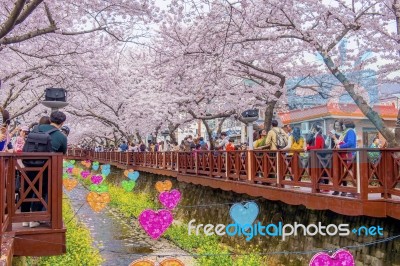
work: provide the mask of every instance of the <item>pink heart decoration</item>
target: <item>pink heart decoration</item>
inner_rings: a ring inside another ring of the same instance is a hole
[[[343,249],[339,249],[331,256],[330,257],[328,253],[320,252],[314,255],[311,260],[309,264],[309,266],[354,266],[355,264],[354,258],[352,254],[348,251]]]
[[[91,180],[93,184],[100,184],[102,182],[103,178],[101,175],[95,175],[91,177]]]
[[[70,173],[71,175],[73,168],[67,168],[67,173]]]
[[[84,171],[82,171],[81,174],[82,178],[86,178],[85,179],[90,175],[90,171],[86,170]]]
[[[164,210],[156,211],[149,209],[145,209],[147,210],[142,211],[140,215],[139,216],[139,222],[142,227],[150,237],[154,239],[158,239],[168,228],[172,223],[173,221],[173,216],[169,210]]]
[[[160,201],[163,206],[169,209],[174,209],[177,205],[179,202],[181,198],[181,193],[177,190],[176,189],[169,191],[165,191],[161,193],[160,192],[159,199]]]

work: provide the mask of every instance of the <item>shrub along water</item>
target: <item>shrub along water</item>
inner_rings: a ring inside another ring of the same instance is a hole
[[[67,253],[60,256],[38,257],[27,257],[15,263],[21,265],[52,265],[73,266],[78,265],[97,266],[102,264],[103,260],[99,253],[98,249],[93,247],[93,241],[91,237],[90,232],[87,228],[74,217],[74,212],[69,201],[64,198],[66,197],[64,194],[63,205],[63,217],[67,231],[66,234],[66,239]]]

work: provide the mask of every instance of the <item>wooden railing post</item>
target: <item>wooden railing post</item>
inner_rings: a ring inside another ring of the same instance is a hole
[[[247,152],[248,158],[247,170],[248,180],[250,183],[253,180],[255,163],[254,160],[253,156],[253,152],[252,150],[248,150]]]
[[[311,177],[310,177],[312,185],[312,193],[316,193],[319,192],[319,188],[317,180],[318,180],[318,172],[319,167],[318,166],[318,162],[317,155],[315,150],[310,150],[309,153],[310,173]]]
[[[396,167],[394,161],[394,159],[392,157],[392,151],[388,150],[385,150],[383,154],[383,158],[380,160],[384,160],[385,166],[385,178],[384,176],[385,184],[385,193],[387,198],[390,199],[392,198],[391,190],[393,185],[393,181],[395,178],[395,172],[394,167]]]
[[[48,201],[52,200],[51,209],[51,223],[52,229],[60,229],[63,227],[62,220],[62,171],[63,171],[62,167],[63,163],[62,164],[63,157],[59,154],[57,155],[53,155],[49,158],[51,158],[51,173],[49,170],[49,175],[48,177],[51,184],[51,197],[48,198]]]
[[[228,173],[230,170],[230,166],[231,164],[229,156],[230,156],[230,152],[229,151],[225,151],[224,153],[225,157],[225,178],[228,179],[229,179],[229,173]]]
[[[6,187],[6,194],[7,202],[7,220],[8,222],[6,231],[11,231],[12,227],[11,219],[13,214],[14,214],[13,210],[15,199],[15,182],[16,178],[15,173],[15,164],[17,159],[13,154],[12,158],[11,155],[8,160],[8,171],[6,179],[5,177]]]
[[[364,200],[368,200],[368,196],[369,178],[368,174],[369,164],[367,156],[367,152],[366,150],[356,151],[357,161],[356,160],[357,165],[357,192],[359,195],[360,199]]]

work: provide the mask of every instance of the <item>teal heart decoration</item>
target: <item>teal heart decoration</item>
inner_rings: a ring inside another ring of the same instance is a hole
[[[94,164],[93,162],[92,168],[95,172],[96,171],[99,169],[99,164]]]
[[[110,169],[108,168],[104,169],[103,167],[102,171],[102,175],[107,176],[110,174]]]
[[[234,204],[230,209],[230,215],[233,221],[237,224],[242,225],[242,226],[247,224],[249,225],[253,224],[258,215],[259,211],[259,209],[258,205],[254,202],[249,202],[245,204],[239,203]]]
[[[128,173],[128,177],[130,180],[137,181],[137,180],[139,176],[139,172],[135,171],[134,172],[130,172]]]
[[[121,185],[126,192],[128,192],[132,191],[136,184],[136,182],[132,180],[123,180],[121,183]]]

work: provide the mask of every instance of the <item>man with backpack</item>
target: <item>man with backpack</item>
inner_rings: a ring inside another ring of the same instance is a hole
[[[278,121],[276,120],[272,120],[271,125],[272,125],[272,129],[267,133],[267,136],[265,142],[265,146],[270,148],[268,149],[270,150],[277,150],[282,149],[286,147],[288,143],[288,137],[284,130],[278,127]]]
[[[66,115],[60,111],[51,112],[50,119],[51,124],[42,124],[34,127],[33,130],[29,133],[23,148],[23,152],[54,152],[66,154],[67,150],[67,138],[60,130],[66,119]],[[31,211],[33,212],[42,211],[44,205],[40,202],[25,202],[21,204],[21,212],[27,212]],[[48,167],[43,173],[42,182],[42,198],[47,201],[48,187]],[[41,167],[46,164],[46,160],[34,159],[22,160],[25,167]],[[32,182],[38,173],[38,171],[28,171],[27,175]],[[23,223],[23,226],[36,227],[40,225],[40,223],[36,221],[28,223]],[[26,198],[35,198],[36,196],[32,189],[30,190]],[[29,185],[25,182],[24,191],[28,190]],[[39,190],[39,182],[37,181],[34,186]]]

